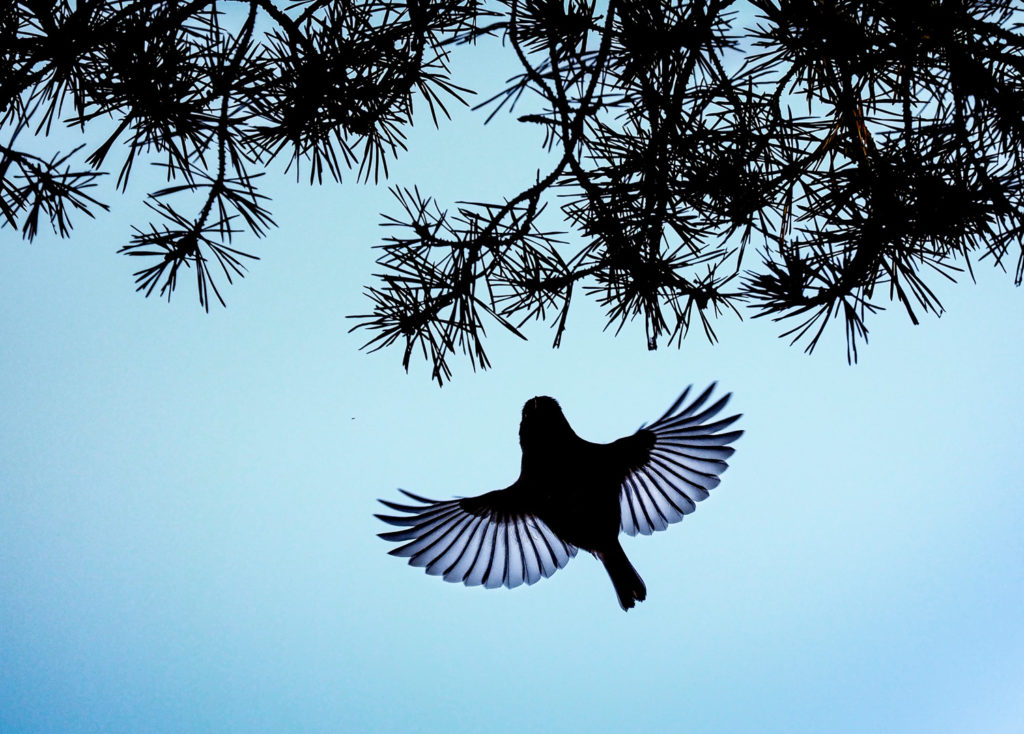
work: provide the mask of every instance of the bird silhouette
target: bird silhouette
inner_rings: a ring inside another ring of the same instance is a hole
[[[646,598],[646,588],[618,541],[619,532],[648,535],[683,519],[717,484],[734,449],[728,446],[744,433],[739,430],[726,431],[741,415],[714,420],[731,398],[729,393],[709,404],[714,383],[688,404],[689,386],[662,417],[629,436],[604,444],[588,442],[574,432],[555,399],[545,396],[534,397],[524,404],[519,432],[522,457],[520,477],[509,487],[473,497],[436,501],[400,489],[415,505],[379,500],[398,515],[376,514],[379,519],[404,529],[379,534],[383,539],[404,543],[389,552],[447,581],[494,588],[531,584],[565,566],[580,548],[592,552],[605,566],[624,611]]]

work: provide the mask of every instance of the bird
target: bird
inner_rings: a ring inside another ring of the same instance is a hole
[[[661,417],[630,435],[608,443],[596,443],[580,438],[571,427],[558,402],[549,396],[532,397],[523,407],[519,431],[522,458],[519,478],[508,487],[471,497],[436,501],[402,489],[398,490],[414,503],[378,500],[395,514],[375,514],[380,520],[403,529],[379,533],[384,540],[402,543],[389,554],[408,558],[409,564],[450,582],[492,588],[532,584],[564,567],[582,549],[591,553],[605,566],[621,608],[627,611],[646,598],[646,586],[621,547],[619,533],[649,535],[683,519],[718,485],[734,449],[730,446],[744,431],[728,430],[742,415],[717,418],[731,398],[731,392],[711,402],[714,383],[689,402],[690,385]]]

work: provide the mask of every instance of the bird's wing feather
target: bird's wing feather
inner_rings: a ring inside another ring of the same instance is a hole
[[[389,553],[408,558],[411,566],[424,567],[428,574],[442,576],[445,581],[496,588],[503,585],[512,588],[524,583],[531,584],[565,566],[578,549],[562,541],[536,516],[518,509],[514,486],[470,498],[441,501],[433,500],[400,490],[418,504],[410,505],[381,500],[385,506],[402,515],[376,515],[379,519],[405,529],[379,534],[386,540],[405,543]]]
[[[728,394],[707,405],[715,385],[713,384],[689,404],[684,404],[691,388],[685,391],[661,418],[633,435],[616,442],[625,454],[629,469],[620,489],[621,529],[629,535],[650,534],[680,520],[695,509],[695,503],[703,500],[720,481],[718,477],[727,467],[726,460],[735,450],[727,445],[741,436],[743,431],[724,431],[742,416],[737,415],[717,420],[712,420],[723,410],[732,394]]]

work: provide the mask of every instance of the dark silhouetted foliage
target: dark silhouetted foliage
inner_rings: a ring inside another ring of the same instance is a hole
[[[1004,0],[755,0],[744,2],[509,0],[494,2],[214,1],[34,1],[7,3],[0,25],[0,212],[5,223],[32,239],[45,217],[62,237],[69,233],[71,214],[105,208],[89,193],[108,162],[125,188],[137,157],[165,166],[170,183],[147,198],[155,217],[121,249],[146,264],[135,276],[140,291],[170,296],[184,267],[195,275],[201,304],[222,298],[215,281],[242,275],[249,255],[230,244],[237,234],[262,236],[274,224],[256,180],[276,160],[318,182],[353,168],[358,179],[376,181],[387,174],[388,159],[401,153],[414,99],[427,103],[435,122],[470,93],[448,74],[448,52],[454,44],[501,41],[522,71],[480,106],[491,116],[512,111],[522,124],[540,127],[554,163],[531,186],[500,201],[463,203],[450,212],[417,189],[395,188],[398,207],[390,216],[368,314],[356,317],[372,348],[401,344],[406,367],[416,351],[432,363],[435,380],[447,380],[454,351],[485,367],[484,328],[490,320],[516,333],[530,320],[551,320],[559,344],[576,285],[599,302],[614,329],[642,318],[649,348],[680,341],[695,323],[712,340],[714,318],[742,308],[785,323],[784,335],[812,350],[831,320],[844,322],[850,359],[867,334],[866,317],[894,300],[916,324],[920,314],[943,310],[929,283],[971,272],[973,261],[986,259],[1024,279],[1022,228],[1024,185],[1024,64],[1021,3]],[[26,151],[60,122],[79,130],[89,146],[43,158]],[[551,232],[545,204],[560,206],[567,233]]]

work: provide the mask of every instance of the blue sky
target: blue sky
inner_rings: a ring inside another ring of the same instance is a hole
[[[254,247],[262,257],[247,279],[226,291],[230,307],[203,314],[184,284],[170,305],[132,292],[133,261],[113,253],[142,218],[136,201],[115,197],[112,215],[77,226],[73,240],[23,243],[8,229],[0,236],[0,732],[305,732],[596,731],[1012,733],[1024,722],[1024,501],[1022,300],[1008,275],[977,266],[978,284],[941,288],[948,314],[913,327],[895,307],[870,322],[872,340],[856,366],[847,366],[839,326],[812,357],[786,345],[769,322],[723,320],[713,348],[695,334],[681,350],[645,351],[639,327],[611,337],[596,306],[579,297],[561,350],[552,351],[548,327],[533,324],[526,344],[491,329],[494,370],[476,373],[457,360],[454,382],[438,390],[421,362],[405,375],[398,351],[365,355],[346,315],[363,312],[381,211],[396,211],[386,188],[346,184],[311,188],[281,174],[271,182],[278,229]],[[581,436],[609,441],[658,416],[687,384],[715,381],[732,393],[745,433],[720,487],[686,521],[652,537],[624,538],[623,545],[648,586],[648,600],[624,615],[600,564],[585,553],[535,587],[488,591],[444,583],[387,555],[375,499],[396,497],[398,486],[439,498],[505,487],[517,476],[519,408],[533,394],[554,395]],[[511,192],[544,165],[533,132],[504,119],[483,128],[481,114],[461,111],[440,132],[418,127],[390,182],[420,187],[446,204]],[[477,63],[465,72],[482,91],[494,72]]]

